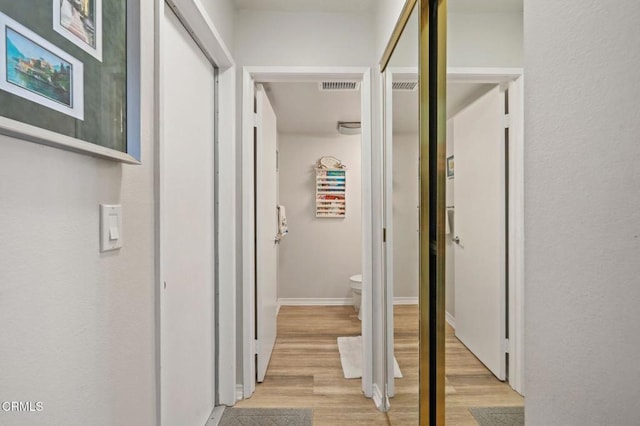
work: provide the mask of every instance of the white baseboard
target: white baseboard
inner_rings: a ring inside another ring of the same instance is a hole
[[[374,402],[377,409],[381,411],[384,411],[383,401],[383,397],[382,393],[377,384],[373,384],[373,393],[372,398]]]
[[[235,389],[235,395],[236,401],[239,401],[244,399],[244,388],[242,384],[236,384]]]
[[[453,329],[455,329],[455,318],[447,311],[445,315],[446,316],[446,320]]]
[[[281,298],[277,300],[279,306],[345,306],[352,305],[352,298]]]
[[[419,304],[418,297],[394,297],[394,301],[393,304],[396,305],[415,305]]]
[[[278,310],[280,306],[347,306],[353,304],[352,298],[282,298],[278,299]],[[394,305],[418,305],[418,297],[394,297]]]
[[[209,418],[205,426],[218,426],[219,423],[222,417],[224,412],[225,406],[216,406],[213,410],[209,417]]]

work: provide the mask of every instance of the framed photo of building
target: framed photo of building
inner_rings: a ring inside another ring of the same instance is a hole
[[[84,120],[83,63],[76,59],[4,14],[0,12],[0,89],[80,120]]]
[[[127,163],[138,164],[140,160],[140,0],[0,0],[0,133],[12,137]]]
[[[53,26],[54,30],[85,51],[100,61],[102,61],[102,0],[52,0],[53,6]]]

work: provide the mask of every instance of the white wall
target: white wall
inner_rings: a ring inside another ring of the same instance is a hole
[[[42,401],[45,409],[39,413],[14,414],[0,411],[0,423],[4,425],[73,425],[156,424],[156,404],[154,293],[153,120],[153,4],[141,1],[142,9],[142,166],[128,166],[6,137],[0,135],[0,240],[0,337],[0,401]],[[99,253],[99,203],[120,203],[123,207],[123,247],[119,252]]]
[[[289,234],[280,242],[278,299],[294,298],[317,299],[345,299],[351,297],[349,277],[361,273],[361,235],[362,231],[361,208],[361,135],[352,136],[340,135],[317,136],[286,134],[279,134],[279,183],[280,203],[286,207]],[[346,218],[315,218],[315,163],[321,156],[334,156],[347,165]]]
[[[372,36],[371,19],[369,15],[352,13],[346,14],[307,12],[287,12],[240,10],[236,14],[235,31],[235,49],[234,56],[239,66],[273,65],[310,66],[370,66],[372,62],[374,41]]]
[[[374,14],[375,36],[375,58],[377,62],[381,59],[388,42],[392,34],[399,16],[404,6],[405,0],[377,0],[376,7]]]
[[[522,67],[523,61],[523,14],[518,12],[494,13],[448,13],[447,67]],[[392,55],[391,66],[398,67],[418,67],[418,42],[419,24],[418,15],[415,10],[402,34],[401,38]]]
[[[419,218],[418,214],[419,198],[418,162],[419,152],[418,134],[393,134],[393,220],[394,298],[417,298],[419,286]]]
[[[448,18],[447,63],[449,67],[522,67],[523,61],[523,15],[519,12],[511,12],[509,13],[449,13]]]
[[[640,88],[637,81],[640,64],[640,3],[634,0],[619,1],[614,5],[594,0],[561,2],[549,0],[525,1],[525,98],[526,268],[526,416],[528,425],[624,425],[639,424],[640,377],[638,320],[640,263],[640,177],[638,166],[640,158],[638,103]]]
[[[235,5],[233,0],[200,0],[206,12],[209,16],[214,26],[224,41],[225,44],[233,56],[234,53],[234,35]]]

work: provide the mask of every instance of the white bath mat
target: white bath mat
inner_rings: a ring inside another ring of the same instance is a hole
[[[354,336],[352,337],[339,337],[337,340],[344,377],[348,379],[362,377],[362,367],[363,363],[362,358],[362,340],[361,336]],[[398,363],[394,356],[394,377],[399,379],[403,377]]]

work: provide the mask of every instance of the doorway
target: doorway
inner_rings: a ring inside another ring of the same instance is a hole
[[[260,89],[256,90],[256,84],[305,83],[317,84],[327,80],[359,82],[361,89],[360,96],[362,136],[362,148],[359,160],[362,164],[361,183],[362,198],[360,243],[362,248],[361,259],[362,285],[362,351],[363,367],[361,391],[368,397],[372,397],[371,372],[372,367],[371,304],[370,284],[372,272],[371,261],[371,172],[370,168],[371,160],[370,142],[371,136],[371,112],[369,70],[364,68],[278,68],[244,68],[243,85],[243,207],[243,223],[247,223],[251,226],[243,226],[243,289],[242,295],[243,367],[243,397],[248,398],[255,392],[257,372],[254,357],[262,345],[261,341],[257,342],[258,349],[256,351],[254,338],[265,320],[259,316],[261,300],[256,295],[260,293],[257,267],[259,261],[256,257],[256,245],[258,224],[256,211],[258,199],[254,198],[258,187],[254,165],[257,160],[257,150],[254,144],[254,113],[256,106],[254,99],[259,99]],[[267,210],[272,219],[267,219],[271,224],[273,245],[278,245],[275,241],[276,231],[276,211],[274,206]],[[347,275],[344,285],[348,287],[349,283]],[[269,318],[268,322],[276,320]]]

